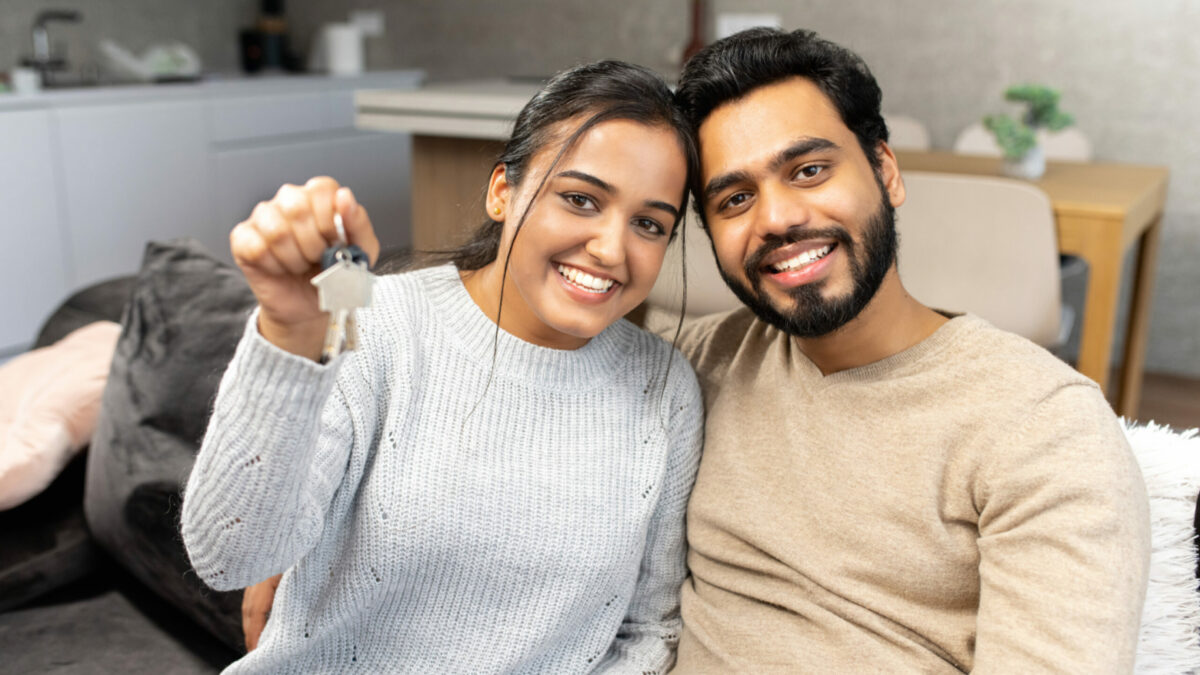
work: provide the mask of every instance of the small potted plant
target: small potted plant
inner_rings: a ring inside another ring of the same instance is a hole
[[[1038,131],[1043,129],[1049,132],[1058,131],[1074,123],[1072,116],[1057,109],[1060,95],[1057,90],[1039,84],[1023,84],[1010,87],[1005,93],[1005,100],[1024,104],[1028,107],[1019,120],[1006,114],[985,116],[982,123],[994,136],[1005,157],[1004,172],[1009,175],[1027,179],[1037,179],[1045,172],[1045,158],[1043,150],[1038,143]]]

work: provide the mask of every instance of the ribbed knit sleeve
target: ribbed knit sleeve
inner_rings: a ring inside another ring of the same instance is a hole
[[[255,311],[221,383],[214,405],[214,412],[186,488],[182,514],[182,535],[191,561],[200,578],[217,591],[246,587],[285,570],[310,550],[322,534],[324,514],[340,482],[355,440],[344,386],[338,387],[338,373],[355,355],[349,352],[327,366],[283,351],[266,341],[257,331]],[[359,396],[357,410],[365,413],[361,404],[369,404],[370,396]],[[342,378],[353,378],[352,372],[343,372]]]
[[[681,626],[679,607],[680,589],[687,575],[685,521],[687,503],[695,480],[703,444],[703,407],[699,386],[692,370],[682,355],[675,353],[671,366],[670,381],[660,409],[662,418],[669,421],[667,434],[670,452],[658,500],[649,526],[636,588],[616,638],[597,671],[602,672],[654,675],[667,672],[673,664]]]
[[[1132,673],[1149,559],[1149,514],[1144,482],[1123,433],[1097,386],[1090,383],[1065,385],[1044,399],[1004,450],[982,468],[984,482],[976,497],[980,505],[978,542],[980,589],[974,673],[1063,672]]]

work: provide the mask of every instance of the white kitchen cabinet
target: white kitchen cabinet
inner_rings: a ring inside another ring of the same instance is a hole
[[[0,96],[0,203],[4,203],[6,241],[22,243],[23,249],[12,250],[0,270],[5,321],[0,322],[0,358],[31,345],[39,325],[70,293],[102,279],[136,273],[147,241],[187,237],[198,239],[216,255],[228,261],[228,233],[260,200],[269,198],[283,182],[301,182],[314,175],[328,174],[349,185],[371,213],[385,247],[410,246],[409,211],[410,137],[354,130],[354,90],[362,88],[404,89],[418,86],[422,76],[419,70],[341,78],[315,76],[219,81],[168,87],[131,87],[44,93],[32,98]]]
[[[216,144],[253,140],[276,136],[324,131],[331,127],[327,92],[303,92],[274,95],[255,95],[219,98],[209,102],[209,110],[211,121],[211,141]]]
[[[36,328],[66,294],[69,287],[67,272],[66,249],[58,208],[51,118],[48,110],[22,110],[7,113],[0,117],[0,200],[4,214],[0,221],[8,251],[0,273],[0,347],[0,356],[24,349],[34,340]]]
[[[196,100],[76,107],[57,111],[72,267],[71,286],[75,288],[138,270],[146,241],[191,236],[204,239],[218,229],[208,216],[209,182],[207,141],[204,102]]]

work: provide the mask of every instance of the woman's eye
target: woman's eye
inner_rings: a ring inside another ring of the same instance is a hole
[[[640,228],[651,234],[660,235],[665,233],[665,228],[655,220],[647,218],[639,218],[634,221],[635,225]]]
[[[576,208],[584,210],[595,210],[596,207],[592,199],[584,195],[577,193],[565,193],[561,195],[567,203]]]

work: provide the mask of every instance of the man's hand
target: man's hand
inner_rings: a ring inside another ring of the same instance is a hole
[[[247,652],[255,649],[266,623],[273,604],[273,600],[282,575],[277,575],[260,583],[245,589],[242,604],[242,620]]]

